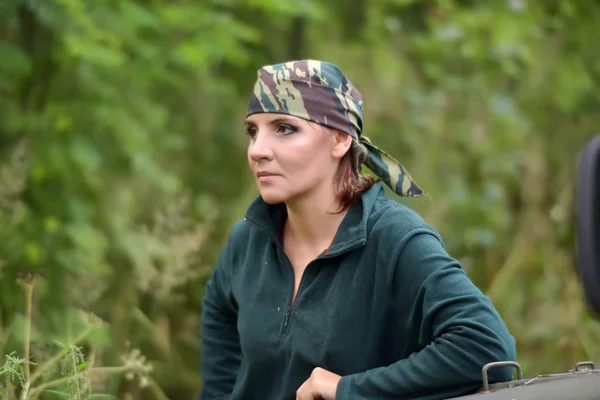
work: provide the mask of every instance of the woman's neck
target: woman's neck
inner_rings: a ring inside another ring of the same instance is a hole
[[[314,193],[309,197],[287,205],[288,218],[285,228],[285,237],[289,240],[304,247],[308,247],[323,250],[331,244],[340,225],[347,212],[347,209],[340,213],[334,213],[338,210],[339,202],[332,190],[329,190],[324,193]]]

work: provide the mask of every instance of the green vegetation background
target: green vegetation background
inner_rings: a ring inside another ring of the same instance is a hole
[[[600,4],[589,1],[411,0],[204,0],[0,0],[0,398],[85,398],[91,393],[108,393],[123,399],[194,399],[202,384],[198,373],[200,308],[204,284],[229,229],[257,193],[247,169],[242,123],[256,71],[261,65],[299,58],[320,58],[339,64],[365,97],[366,135],[400,159],[427,192],[430,198],[402,201],[417,210],[443,234],[449,251],[462,262],[472,279],[492,299],[518,341],[518,357],[526,375],[565,372],[584,359],[600,363],[600,325],[588,315],[573,260],[573,179],[580,145],[600,129],[600,55],[598,48]]]

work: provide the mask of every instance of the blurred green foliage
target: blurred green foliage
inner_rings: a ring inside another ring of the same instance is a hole
[[[38,364],[23,370],[23,379],[60,354],[94,361],[80,364],[95,392],[110,393],[124,399],[193,399],[202,385],[198,372],[200,307],[205,282],[230,227],[257,193],[247,169],[242,123],[257,67],[296,58],[318,58],[339,64],[365,97],[366,136],[401,160],[430,196],[422,200],[398,200],[416,209],[442,233],[449,252],[460,260],[476,284],[491,297],[518,341],[519,360],[527,375],[565,371],[586,358],[600,363],[600,324],[588,316],[573,262],[573,179],[580,145],[600,128],[598,83],[600,58],[595,41],[599,34],[600,5],[590,2],[498,0],[351,0],[332,2],[312,0],[103,1],[79,0],[0,0],[0,353],[18,367],[15,354]],[[54,399],[73,385],[49,367],[39,382],[51,383],[40,399]],[[38,277],[23,286],[23,275]],[[154,367],[151,371],[141,366],[147,358]]]

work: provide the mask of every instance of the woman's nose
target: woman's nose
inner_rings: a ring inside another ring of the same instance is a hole
[[[270,159],[272,156],[272,147],[267,136],[263,134],[256,133],[256,134],[250,143],[248,151],[251,158],[255,161],[262,159]]]

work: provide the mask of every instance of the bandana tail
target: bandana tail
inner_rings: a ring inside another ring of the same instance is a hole
[[[363,163],[391,189],[398,195],[402,197],[419,197],[423,195],[423,191],[410,175],[401,163],[396,160],[390,155],[373,145],[367,137],[361,136],[360,141],[361,151],[355,151],[355,154],[359,154],[361,158],[364,157]]]

